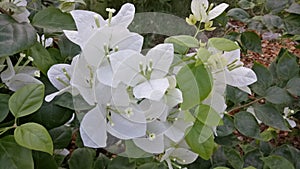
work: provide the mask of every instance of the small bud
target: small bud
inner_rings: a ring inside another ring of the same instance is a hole
[[[106,11],[111,13],[115,13],[117,11],[115,9],[111,8],[106,8]]]
[[[20,57],[24,58],[25,56],[26,58],[26,54],[22,53],[20,53]]]
[[[35,60],[31,57],[29,56],[28,56],[28,60],[32,62]]]
[[[155,133],[150,133],[149,136],[149,140],[152,141],[156,138],[156,137]]]
[[[39,72],[38,70],[34,72],[34,76],[36,77],[40,77],[40,70]]]

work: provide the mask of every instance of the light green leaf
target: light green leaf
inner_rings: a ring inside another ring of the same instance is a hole
[[[242,22],[246,22],[250,19],[250,15],[244,10],[240,8],[232,8],[234,9],[230,9],[227,13],[227,16],[231,17],[235,20],[241,21]]]
[[[43,84],[31,84],[25,86],[18,90],[10,97],[9,102],[9,108],[13,115],[17,118],[25,116],[33,113],[39,109],[43,103],[44,93],[45,88]]]
[[[73,152],[71,157],[69,161],[69,165],[70,169],[93,169],[94,157],[95,159],[96,154],[95,150],[86,148],[78,148]]]
[[[256,117],[260,120],[265,124],[274,128],[285,131],[289,131],[289,129],[286,125],[285,121],[282,116],[280,112],[278,112],[276,108],[273,105],[269,104],[260,105],[256,104],[254,107]]]
[[[165,43],[172,43],[174,46],[174,51],[177,53],[182,54],[186,54],[189,48],[199,48],[199,43],[197,39],[191,36],[185,35],[180,35],[178,36],[172,36],[166,39],[165,38]]]
[[[234,42],[230,40],[223,38],[210,38],[208,41],[208,45],[214,47],[219,50],[224,51],[232,51],[240,48],[239,47],[235,42]]]
[[[14,132],[14,135],[17,143],[20,145],[29,149],[40,151],[48,153],[52,155],[53,153],[53,143],[51,138],[48,132],[44,127],[39,124],[35,123],[26,123],[22,125],[17,127]]]
[[[292,163],[283,157],[275,155],[271,155],[271,156],[260,158],[264,161],[265,165],[264,166],[269,168],[270,169],[295,169]]]
[[[267,88],[266,95],[266,100],[274,104],[278,104],[289,103],[291,100],[291,98],[286,90],[276,86],[273,86],[268,89]]]
[[[259,53],[262,53],[261,41],[260,37],[254,32],[246,31],[241,34],[241,39],[242,45],[244,45],[246,49]]]
[[[293,56],[287,52],[285,52],[282,57],[281,56],[277,64],[277,69],[276,69],[278,77],[281,79],[286,80],[288,80],[298,75],[299,71],[299,66],[296,60],[296,57]]]
[[[254,138],[260,138],[260,129],[255,117],[250,113],[248,112],[243,111],[234,115],[234,122],[235,126],[240,133],[246,136]]]
[[[200,101],[204,100],[210,93],[212,89],[212,85],[213,81],[212,81],[210,72],[206,70],[206,68],[202,65],[196,66],[193,64],[188,64],[190,65],[185,65],[179,72],[176,77],[177,82],[179,87],[182,92],[183,96],[183,104],[182,102],[181,107],[184,111],[185,110],[189,109],[200,103]]]
[[[31,46],[36,42],[36,32],[34,28],[28,23],[19,23],[17,22],[12,18],[4,14],[1,14],[0,17],[1,22],[0,23],[0,57],[12,55],[21,51],[27,49]]]
[[[195,110],[197,111],[197,115],[196,115],[198,120],[202,122],[204,124],[208,126],[216,126],[221,122],[221,118],[218,112],[217,112],[211,107],[207,105],[201,105]]]
[[[198,153],[200,157],[206,160],[210,159],[214,151],[215,147],[214,139],[213,136],[209,137],[205,142],[201,143],[198,142],[198,138],[197,138],[193,136],[188,134],[186,137],[186,141],[187,143],[195,153]]]
[[[273,81],[273,77],[270,71],[263,65],[257,62],[255,62],[252,68],[255,73],[257,77],[257,82],[251,85],[252,90],[259,95],[264,96],[266,92],[267,89],[271,86]]]
[[[4,120],[7,116],[9,112],[9,108],[8,103],[10,96],[11,95],[5,94],[0,94],[0,122]]]
[[[31,150],[22,147],[15,142],[14,137],[10,135],[11,136],[7,136],[0,139],[0,160],[1,168],[4,169],[34,169],[34,165],[33,161],[32,154]]]
[[[295,96],[300,96],[300,78],[295,77],[295,78],[289,80],[286,86],[287,91],[291,94]]]
[[[35,43],[33,47],[30,48],[30,54],[33,59],[34,59],[33,63],[39,68],[44,75],[47,75],[47,72],[50,67],[55,64],[56,64],[56,61],[50,54],[39,42]]]
[[[43,28],[51,32],[61,32],[64,30],[76,30],[75,22],[74,21],[72,17],[69,13],[64,13],[60,10],[56,8],[50,7],[48,8],[46,8],[40,11],[33,17],[32,24],[33,25],[40,28]]]

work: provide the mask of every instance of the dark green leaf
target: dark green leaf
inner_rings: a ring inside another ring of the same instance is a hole
[[[215,152],[212,157],[211,159],[212,161],[213,166],[226,166],[228,165],[228,161],[224,153],[224,147],[219,147]]]
[[[244,101],[247,101],[248,99],[248,94],[235,87],[229,86],[227,86],[226,91],[226,99],[227,99],[231,101],[235,104],[233,105],[238,105],[240,103]]]
[[[54,147],[56,149],[62,149],[66,147],[70,144],[72,137],[72,132],[71,128],[63,125],[64,126],[62,126],[49,130],[49,133],[53,141]]]
[[[295,57],[291,55],[287,52],[285,52],[280,58],[278,61],[277,66],[277,74],[279,78],[284,80],[288,80],[294,77],[299,74],[299,65],[297,64],[296,57]]]
[[[106,169],[107,167],[111,161],[109,158],[102,154],[101,153],[95,161],[94,166],[94,168],[92,169]]]
[[[208,126],[216,126],[221,122],[221,118],[218,112],[217,112],[211,107],[207,105],[199,105],[199,107],[197,109],[197,119],[203,123],[204,124]]]
[[[222,51],[230,51],[234,50],[239,49],[239,46],[234,42],[228,39],[222,38],[210,38],[208,42],[209,47],[210,46],[214,46],[213,47]]]
[[[277,148],[273,150],[272,154],[284,157],[285,158],[291,162],[295,167],[297,169],[300,167],[300,160],[299,162],[300,155],[300,151],[296,148],[290,145],[283,145],[279,147],[277,147]]]
[[[69,93],[64,93],[55,100],[54,103],[59,106],[73,110],[87,110],[93,108],[93,107],[88,104],[83,98],[81,95],[75,96],[73,96]]]
[[[4,120],[7,116],[9,112],[9,108],[8,103],[10,96],[11,95],[5,94],[0,94],[0,122]]]
[[[259,36],[254,32],[248,31],[246,31],[241,34],[241,41],[242,43],[246,48],[247,49],[258,53],[262,53],[261,40]]]
[[[199,47],[199,43],[197,39],[191,36],[183,35],[180,35],[176,36],[172,36],[166,39],[165,38],[165,43],[172,43],[174,46],[174,51],[177,53],[182,54],[186,54],[189,48],[197,48]]]
[[[61,36],[59,40],[58,41],[58,45],[60,50],[61,56],[61,58],[60,59],[56,59],[61,62],[67,61],[65,60],[68,58],[72,58],[76,55],[79,54],[81,50],[79,46],[72,42],[65,36]]]
[[[50,154],[38,151],[33,151],[34,168],[37,169],[58,169],[58,167],[55,160],[54,159]]]
[[[263,23],[267,26],[267,28],[271,29],[276,28],[282,28],[283,26],[283,21],[279,16],[275,15],[267,14],[268,15],[264,15],[262,19],[263,19]]]
[[[185,65],[179,72],[176,77],[176,78],[178,85],[182,92],[183,96],[183,102],[181,106],[182,109],[185,110],[189,109],[200,103],[200,101],[204,100],[210,93],[212,89],[212,83],[211,74],[206,69],[203,65],[196,66],[193,64],[188,64],[190,65]]]
[[[254,107],[256,117],[260,120],[265,124],[274,128],[285,131],[289,131],[289,129],[286,125],[285,121],[282,116],[280,112],[276,111],[278,110],[270,104],[258,105],[257,103]]]
[[[31,46],[36,42],[36,32],[34,28],[28,23],[19,23],[10,17],[4,14],[1,14],[0,17],[0,47],[0,57],[12,55],[21,51],[27,49]]]
[[[196,161],[186,167],[189,169],[200,169],[198,168],[205,169],[210,169],[212,165],[210,160],[205,160],[200,157],[198,157]]]
[[[215,142],[220,145],[229,146],[234,146],[239,144],[240,142],[240,140],[238,140],[237,136],[233,134],[228,134],[230,135],[222,136],[218,136],[215,138]]]
[[[218,126],[217,129],[217,135],[221,137],[229,135],[235,130],[233,119],[228,115],[225,114],[222,120],[223,120],[223,125]]]
[[[50,8],[46,8],[38,12],[34,17],[32,21],[32,24],[37,27],[46,29],[47,30],[51,32],[61,32],[64,30],[76,30],[75,22],[74,21],[71,15],[67,13],[64,13],[58,9],[57,8],[49,7]]]
[[[240,155],[238,151],[234,149],[230,148],[224,148],[224,152],[229,162],[234,169],[240,169],[242,168],[244,163],[243,160]]]
[[[240,133],[246,136],[254,138],[260,138],[260,129],[255,117],[250,113],[248,112],[243,111],[234,115],[234,122],[235,126]]]
[[[300,78],[295,77],[295,78],[289,80],[286,86],[287,91],[291,94],[295,96],[300,96]]]
[[[295,169],[292,163],[283,157],[274,155],[271,156],[260,158],[264,161],[265,165],[264,166],[269,168],[270,169]]]
[[[256,6],[255,5],[253,2],[246,0],[240,0],[238,3],[238,5],[242,8],[247,10],[248,9],[252,9]]]
[[[94,159],[96,155],[96,152],[94,150],[86,148],[78,148],[73,152],[71,157],[69,161],[69,165],[70,169],[93,169]]]
[[[262,153],[257,149],[252,151],[251,151],[245,154],[244,157],[244,167],[252,166],[258,169],[262,169],[263,165],[263,161],[259,158],[263,157]]]
[[[135,163],[134,162],[130,162],[129,159],[129,158],[119,156],[115,158],[111,161],[111,162],[107,169],[135,169],[136,167]]]
[[[35,123],[26,123],[22,125],[17,127],[14,132],[14,136],[17,143],[20,145],[29,149],[40,151],[48,153],[52,155],[53,153],[53,143],[51,138],[48,132],[44,127],[39,124]]]
[[[269,88],[266,92],[266,100],[274,104],[278,104],[289,103],[291,100],[291,98],[286,90],[276,86],[273,86]]]
[[[272,85],[273,81],[273,77],[270,71],[263,65],[257,62],[255,62],[252,68],[255,73],[257,77],[257,82],[251,85],[252,90],[257,94],[264,96],[267,89]]]
[[[266,0],[266,2],[265,7],[269,10],[274,14],[281,12],[282,10],[286,8],[291,4],[292,0]]]
[[[43,84],[31,84],[25,86],[18,90],[10,97],[9,102],[9,108],[13,115],[17,118],[25,116],[33,113],[38,110],[41,106],[43,102],[44,95],[44,91],[45,89]]]
[[[13,136],[7,136],[0,139],[0,159],[1,169],[34,169],[34,165],[33,161],[32,154],[31,150],[22,147],[16,143]]]
[[[34,46],[30,48],[30,54],[34,59],[33,63],[39,68],[44,75],[46,75],[48,70],[52,65],[56,64],[56,62],[51,56],[47,50],[39,43],[37,41]]]
[[[250,15],[244,10],[240,8],[232,8],[234,9],[230,9],[227,13],[227,16],[231,17],[236,20],[244,22],[246,22],[250,19]]]
[[[290,13],[298,14],[299,16],[300,12],[300,4],[296,2],[292,3],[291,7],[290,5],[288,9],[286,9],[284,10]]]
[[[290,15],[285,18],[284,17],[285,29],[288,34],[296,35],[299,35],[300,33],[300,15],[294,14],[290,14]]]
[[[159,163],[151,162],[150,163],[146,163],[136,168],[139,169],[159,169],[159,165],[161,165]]]

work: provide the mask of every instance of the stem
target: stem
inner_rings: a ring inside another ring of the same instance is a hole
[[[181,64],[182,63],[186,62],[187,61],[193,60],[196,55],[196,54],[190,57],[184,58],[180,61],[171,65],[171,69],[172,68],[176,66]]]
[[[5,132],[13,128],[15,128],[15,126],[12,126],[8,127],[0,128],[0,135],[4,134]]]
[[[201,21],[196,29],[197,30],[194,36],[195,39],[196,37],[197,36],[199,32],[201,32],[200,28],[201,26]]]
[[[263,97],[256,99],[246,104],[239,106],[228,111],[228,114],[232,114],[233,112],[242,108],[247,107],[265,98]]]

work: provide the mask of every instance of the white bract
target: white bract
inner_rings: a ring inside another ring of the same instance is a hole
[[[12,16],[16,21],[20,23],[25,22],[29,23],[29,19],[28,18],[30,14],[30,12],[26,9],[27,5],[27,1],[25,0],[12,0],[14,1],[8,0],[2,0],[0,3],[0,7],[8,11],[10,10],[13,11],[13,15]]]

